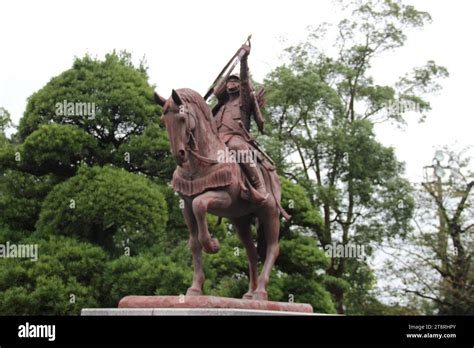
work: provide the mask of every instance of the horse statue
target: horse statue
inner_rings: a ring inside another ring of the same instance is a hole
[[[165,125],[169,138],[172,155],[177,163],[172,180],[173,189],[178,193],[184,202],[183,216],[190,233],[189,245],[192,252],[194,269],[192,285],[187,291],[186,296],[201,296],[204,277],[202,258],[202,249],[208,253],[215,253],[220,249],[219,240],[210,236],[205,213],[227,218],[235,227],[239,238],[245,248],[249,264],[249,290],[243,295],[243,299],[268,300],[267,287],[271,271],[279,253],[278,238],[279,240],[280,215],[289,220],[288,215],[281,206],[281,188],[279,179],[273,164],[263,156],[259,156],[258,165],[264,179],[266,189],[270,196],[261,204],[254,203],[251,198],[253,189],[237,161],[219,161],[219,154],[225,153],[226,146],[219,136],[215,121],[210,108],[202,96],[192,89],[185,88],[172,91],[172,96],[168,100],[155,93],[155,101],[163,107],[163,114],[161,118]],[[254,243],[251,228],[254,222],[257,226],[257,247]],[[259,257],[265,262],[259,277],[257,273],[257,264]]]

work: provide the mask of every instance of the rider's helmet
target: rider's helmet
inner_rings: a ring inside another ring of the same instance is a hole
[[[237,73],[231,73],[233,74],[229,75],[226,81],[226,82],[232,79],[235,79],[240,81],[240,75]]]
[[[239,82],[240,84],[240,78],[239,74],[235,73],[229,75],[226,81],[226,83],[231,82]],[[234,86],[229,88],[229,86],[226,86],[226,89],[227,93],[231,94],[234,93],[238,93],[240,90],[240,85],[238,86]]]

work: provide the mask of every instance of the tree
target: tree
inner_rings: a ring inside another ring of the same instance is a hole
[[[101,277],[107,258],[106,253],[99,247],[68,237],[53,237],[48,240],[44,240],[28,237],[20,241],[25,244],[37,244],[41,255],[36,262],[26,259],[2,258],[0,270],[0,315],[78,315],[83,307],[95,307],[99,304],[100,298]]]
[[[19,161],[10,161],[11,166],[20,171],[30,173],[39,176],[47,174],[53,174],[59,177],[66,178],[73,176],[82,163],[94,164],[100,160],[98,144],[95,138],[81,129],[74,126],[53,124],[49,125],[42,125],[35,131],[26,138],[24,142],[11,151],[8,155],[10,159],[18,155]],[[15,151],[15,156],[11,152]]]
[[[9,113],[4,107],[0,107],[0,133],[2,133],[4,134],[6,129],[12,126],[11,118]]]
[[[39,216],[42,202],[49,192],[58,182],[56,177],[49,175],[38,177],[30,174],[9,170],[5,170],[0,177],[0,208],[1,212],[0,225],[6,225],[13,229],[21,231],[34,231],[36,222]]]
[[[320,212],[312,204],[302,186],[295,183],[282,176],[280,178],[282,190],[281,204],[291,216],[291,221],[288,223],[284,221],[281,226],[280,231],[280,236],[288,238],[297,231],[301,232],[310,231],[321,231],[323,224],[322,218]]]
[[[167,183],[172,176],[173,171],[175,167],[175,162],[171,155],[169,142],[167,133],[163,128],[163,124],[151,123],[144,131],[142,135],[132,135],[129,141],[121,146],[114,161],[130,172],[137,172],[142,173],[162,184]]]
[[[158,122],[161,109],[153,100],[153,88],[148,81],[147,68],[142,61],[137,67],[133,65],[130,53],[114,51],[101,60],[87,56],[75,59],[72,68],[53,78],[41,89],[28,98],[28,103],[17,134],[19,145],[13,153],[32,150],[33,164],[22,162],[25,166],[15,166],[11,151],[8,156],[3,155],[0,159],[8,168],[31,172],[49,173],[52,169],[64,176],[73,176],[79,162],[102,165],[110,163],[133,172],[141,172],[158,179],[168,178],[173,167],[168,145],[167,135],[163,125]],[[41,145],[43,154],[34,151],[36,145]],[[51,156],[47,160],[40,157]]]
[[[121,296],[132,290],[142,294],[169,294],[186,289],[191,278],[191,267],[184,267],[182,260],[171,259],[166,253],[180,249],[188,233],[181,221],[179,201],[168,185],[174,165],[171,159],[166,131],[158,122],[160,109],[153,100],[153,88],[147,81],[146,69],[142,63],[137,68],[133,65],[129,54],[114,52],[101,61],[88,56],[75,60],[73,67],[53,79],[30,98],[18,133],[8,138],[2,133],[9,123],[5,113],[0,123],[0,243],[37,243],[41,252],[37,263],[26,260],[1,259],[0,284],[0,314],[38,315],[53,314],[60,315],[79,314],[80,308],[116,305]],[[134,279],[128,288],[120,287],[124,279]],[[136,268],[127,273],[127,265],[131,265]],[[151,282],[156,285],[152,290],[147,282]],[[73,293],[76,302],[69,302]]]
[[[385,147],[376,140],[373,128],[374,123],[388,121],[403,125],[405,108],[391,107],[399,105],[416,105],[416,111],[423,113],[431,108],[424,95],[439,89],[438,79],[447,76],[447,70],[431,61],[403,77],[393,86],[378,85],[370,75],[371,62],[375,56],[401,47],[405,42],[407,29],[422,27],[430,19],[430,15],[396,1],[353,1],[344,9],[348,18],[341,20],[335,28],[335,54],[318,49],[328,28],[325,24],[310,32],[307,41],[287,49],[287,62],[273,70],[265,81],[271,123],[267,130],[274,139],[269,150],[275,158],[287,159],[281,170],[304,188],[313,207],[323,212],[323,227],[313,233],[322,248],[337,243],[343,246],[354,244],[367,246],[366,253],[370,256],[370,244],[405,234],[410,228],[409,223],[413,208],[410,184],[401,177],[403,166],[396,158],[393,149]],[[326,274],[334,279],[348,280],[350,275],[347,257],[332,257]],[[338,313],[344,313],[344,294],[348,291],[343,282],[333,281],[329,287],[336,302]]]
[[[113,164],[131,171],[146,174],[160,184],[165,184],[169,179],[173,168],[167,148],[167,139],[165,129],[157,124],[160,109],[153,100],[153,88],[147,81],[146,67],[142,63],[137,67],[132,64],[130,54],[126,52],[117,53],[113,52],[101,60],[87,56],[75,59],[73,67],[56,77],[29,98],[24,116],[20,122],[19,132],[8,139],[0,134],[0,186],[3,190],[0,200],[0,206],[9,213],[0,218],[0,223],[33,230],[43,200],[54,185],[74,175],[81,164],[98,165]],[[89,103],[92,108],[77,110],[70,114],[68,109],[71,102],[73,107]],[[9,123],[9,114],[2,108],[2,131]],[[92,111],[92,115],[83,112]]]
[[[123,256],[108,263],[103,276],[103,283],[102,294],[107,295],[103,305],[113,307],[117,306],[119,300],[125,296],[133,294],[138,295],[169,295],[184,294],[192,279],[192,272],[191,268],[185,266],[182,261],[175,262],[168,256],[163,251],[156,253],[145,252],[137,256]]]
[[[86,55],[83,59],[76,58],[72,68],[55,77],[44,87],[29,98],[24,117],[20,120],[19,131],[23,140],[41,125],[52,122],[60,124],[75,125],[97,138],[102,145],[109,145],[116,149],[134,134],[141,134],[149,123],[158,119],[158,107],[153,101],[153,88],[148,84],[146,69],[142,63],[138,68],[131,63],[131,55],[125,52],[106,54],[104,62]]]
[[[430,301],[440,315],[474,315],[474,270],[472,256],[472,245],[474,241],[474,197],[473,193],[474,173],[469,170],[469,160],[464,151],[458,153],[446,147],[438,151],[433,165],[425,167],[425,180],[418,186],[416,214],[414,219],[415,231],[404,240],[396,241],[386,246],[386,252],[392,257],[388,263],[394,279],[401,279],[401,283],[397,290],[398,296],[406,294]]]
[[[111,167],[92,167],[82,166],[75,176],[64,182],[55,186],[45,199],[37,224],[38,232],[42,235],[60,235],[79,236],[88,241],[100,245],[113,255],[123,254],[127,251],[135,254],[144,249],[165,240],[167,216],[167,205],[159,187],[138,174],[129,173],[124,170]]]

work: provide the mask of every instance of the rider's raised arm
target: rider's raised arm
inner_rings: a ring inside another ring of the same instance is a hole
[[[248,118],[247,122],[250,123],[250,115],[252,108],[251,87],[249,79],[248,56],[250,50],[250,46],[245,45],[241,48],[246,50],[246,54],[242,58],[240,62],[240,78],[241,84],[240,88],[241,108],[242,110]],[[250,124],[246,124],[247,129]]]

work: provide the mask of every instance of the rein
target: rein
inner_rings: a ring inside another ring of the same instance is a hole
[[[186,144],[186,151],[188,151],[200,161],[209,164],[215,164],[220,163],[216,160],[200,155],[197,151],[199,150],[197,142],[194,135],[193,130],[190,126],[190,118],[191,116],[194,120],[195,127],[198,124],[196,116],[190,113],[188,108],[183,104],[179,106],[179,113],[186,115],[186,133],[188,138]],[[194,145],[194,150],[191,145],[191,140]]]

